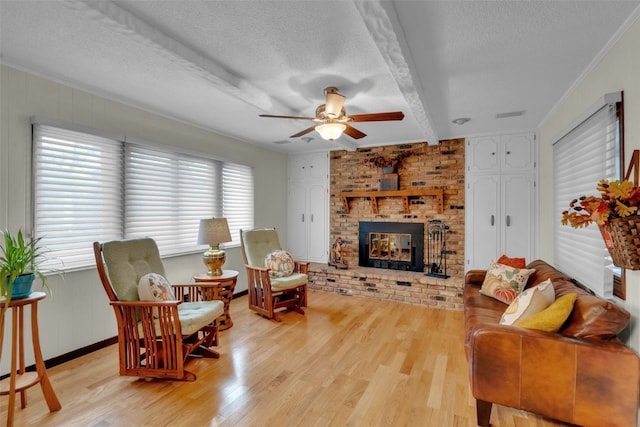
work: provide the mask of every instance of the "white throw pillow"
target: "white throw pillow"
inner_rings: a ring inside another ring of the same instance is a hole
[[[551,305],[555,300],[555,291],[551,281],[548,279],[534,287],[527,289],[514,300],[505,311],[501,317],[500,324],[509,325],[514,325],[518,322],[526,319],[542,311]]]

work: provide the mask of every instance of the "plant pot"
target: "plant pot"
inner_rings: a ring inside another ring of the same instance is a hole
[[[35,274],[31,273],[29,274],[21,275],[16,278],[13,284],[13,291],[11,297],[12,300],[28,297],[31,293],[32,285],[35,278]],[[8,285],[9,278],[7,276],[6,280]]]
[[[395,168],[393,167],[383,167],[382,169],[382,173],[385,174],[393,174],[395,172]]]

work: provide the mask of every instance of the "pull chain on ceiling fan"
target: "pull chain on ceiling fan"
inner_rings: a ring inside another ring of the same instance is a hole
[[[315,117],[288,116],[263,114],[259,117],[280,118],[310,120],[319,123],[290,136],[292,138],[300,137],[314,130],[318,132],[324,140],[332,141],[338,138],[344,133],[352,138],[357,139],[363,138],[366,134],[348,124],[350,122],[396,121],[402,120],[405,116],[401,111],[393,112],[362,114],[347,116],[344,107],[346,97],[338,93],[337,87],[328,87],[324,89],[325,99],[325,103],[317,107]]]

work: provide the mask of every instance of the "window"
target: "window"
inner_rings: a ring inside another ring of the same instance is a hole
[[[554,169],[554,239],[555,257],[554,262],[557,267],[602,297],[609,298],[613,296],[613,267],[598,227],[594,226],[578,229],[561,225],[562,211],[566,210],[571,200],[579,195],[589,195],[597,193],[596,188],[598,182],[604,178],[611,180],[618,179],[620,175],[619,150],[619,125],[617,104],[621,99],[621,93],[607,95],[581,120],[566,133],[555,140],[553,149]]]
[[[36,123],[34,129],[33,164],[34,198],[34,236],[42,236],[51,258],[63,261],[65,271],[94,265],[92,242],[147,236],[155,239],[163,256],[181,254],[198,250],[197,239],[199,220],[211,217],[227,217],[234,244],[239,244],[239,228],[253,228],[254,214],[254,180],[252,167],[164,148],[124,141]]]

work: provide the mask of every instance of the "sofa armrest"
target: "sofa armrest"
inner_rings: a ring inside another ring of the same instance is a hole
[[[640,364],[637,354],[620,342],[570,338],[558,334],[504,325],[481,325],[472,333],[469,358],[472,393],[477,400],[496,403],[537,413],[552,418],[579,425],[637,425],[640,372]]]
[[[469,270],[465,275],[465,286],[470,285],[478,286],[482,286],[486,275],[487,270]]]

